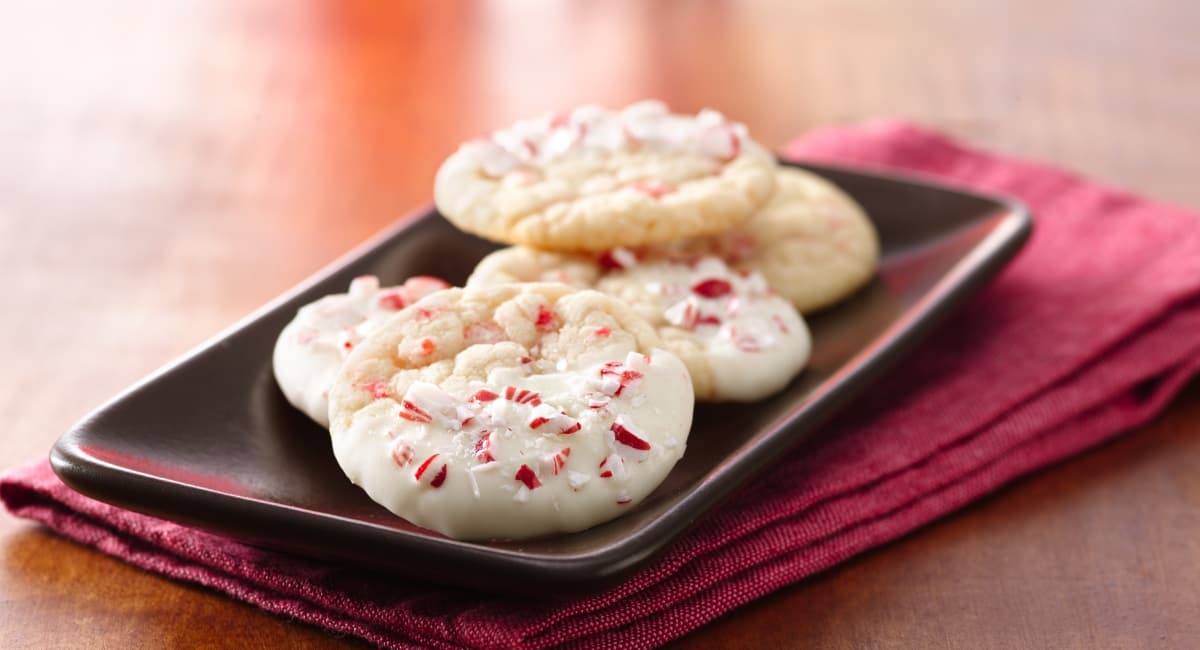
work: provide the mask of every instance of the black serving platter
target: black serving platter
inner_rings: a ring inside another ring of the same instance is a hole
[[[477,261],[496,246],[459,232],[430,208],[372,240],[190,354],[160,370],[94,412],[59,439],[51,453],[52,467],[69,486],[96,499],[264,546],[433,581],[498,592],[595,589],[621,579],[652,558],[760,468],[818,431],[823,423],[931,331],[932,327],[1010,261],[1030,233],[1032,218],[1021,204],[903,177],[804,164],[846,190],[866,208],[881,235],[882,257],[876,280],[850,299],[809,319],[815,344],[809,368],[778,396],[754,405],[699,405],[685,456],[656,491],[626,516],[582,532],[519,542],[460,542],[406,523],[372,502],[341,473],[333,457],[327,433],[288,405],[272,379],[271,354],[276,336],[300,306],[325,294],[344,291],[353,277],[372,272],[388,285],[415,274],[431,274],[461,284]]]

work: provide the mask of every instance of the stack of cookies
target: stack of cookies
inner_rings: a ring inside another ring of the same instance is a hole
[[[443,164],[436,178],[435,197],[440,213],[463,231],[511,245],[482,259],[462,289],[423,275],[386,289],[373,277],[357,278],[347,294],[331,295],[303,308],[279,336],[274,357],[275,375],[288,401],[331,430],[334,453],[347,476],[377,502],[411,522],[459,539],[518,538],[581,530],[626,513],[659,485],[684,452],[695,401],[757,401],[782,389],[805,367],[812,345],[802,314],[825,307],[855,291],[873,275],[878,253],[877,237],[862,208],[832,184],[808,172],[783,167],[739,125],[708,109],[694,116],[671,114],[662,103],[647,101],[614,111],[592,106],[514,124],[486,139],[466,143]]]

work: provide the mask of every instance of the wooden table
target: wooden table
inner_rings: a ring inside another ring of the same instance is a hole
[[[1010,2],[1004,3],[824,1],[781,4],[741,2],[417,3],[282,2],[116,0],[55,9],[48,3],[6,2],[0,9],[0,266],[4,274],[0,410],[9,417],[0,452],[5,467],[45,453],[60,431],[117,390],[193,346],[430,197],[433,170],[459,141],[521,116],[592,100],[613,105],[655,95],[686,111],[710,104],[747,123],[762,141],[775,147],[808,128],[884,115],[909,117],[1000,150],[1053,161],[1159,198],[1199,206],[1200,7],[1190,2]],[[934,525],[725,617],[679,641],[680,646],[952,647],[1200,646],[1200,383],[1191,387],[1154,423],[1112,444],[1023,481]],[[260,646],[325,647],[356,645],[197,588],[151,576],[7,516],[0,519],[0,647]]]

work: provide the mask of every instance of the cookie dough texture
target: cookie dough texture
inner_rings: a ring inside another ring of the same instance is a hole
[[[616,112],[586,105],[565,116],[552,116],[520,122],[486,140],[469,141],[443,163],[435,179],[435,200],[440,212],[459,228],[495,241],[560,251],[598,251],[621,246],[635,246],[719,233],[741,223],[768,201],[774,190],[775,159],[748,136],[743,125],[729,122],[717,112],[706,110],[695,116],[671,115],[660,102],[643,102]]]
[[[346,475],[375,501],[413,523],[462,539],[515,538],[581,530],[618,516],[647,496],[663,479],[685,450],[694,400],[686,369],[677,357],[664,350],[655,330],[627,306],[595,291],[577,291],[562,284],[527,284],[447,290],[434,294],[401,312],[358,346],[345,363],[330,395],[331,433],[335,456]]]
[[[880,253],[878,236],[866,213],[852,198],[832,183],[810,172],[792,168],[782,168],[776,175],[776,192],[770,202],[744,223],[721,235],[670,244],[657,254],[683,256],[718,255],[736,269],[761,273],[771,287],[794,304],[801,313],[809,313],[829,306],[845,298],[864,285],[874,276]]]

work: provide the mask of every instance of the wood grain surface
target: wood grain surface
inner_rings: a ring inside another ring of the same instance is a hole
[[[7,345],[0,368],[0,410],[9,416],[0,443],[0,466],[44,455],[60,432],[123,387],[212,335],[430,197],[434,169],[459,141],[522,116],[590,101],[616,105],[658,96],[683,111],[711,105],[749,124],[760,140],[775,148],[809,128],[885,116],[908,117],[996,149],[1051,161],[1155,197],[1200,207],[1200,4],[1183,1],[840,2],[514,2],[302,3],[232,0],[49,3],[16,1],[0,4],[0,290],[0,337]],[[1021,482],[913,535],[741,609],[678,641],[679,647],[1184,647],[1200,645],[1200,390],[1197,383],[1154,423],[1107,446]],[[0,647],[336,647],[357,645],[211,593],[144,573],[7,516],[0,516]]]

